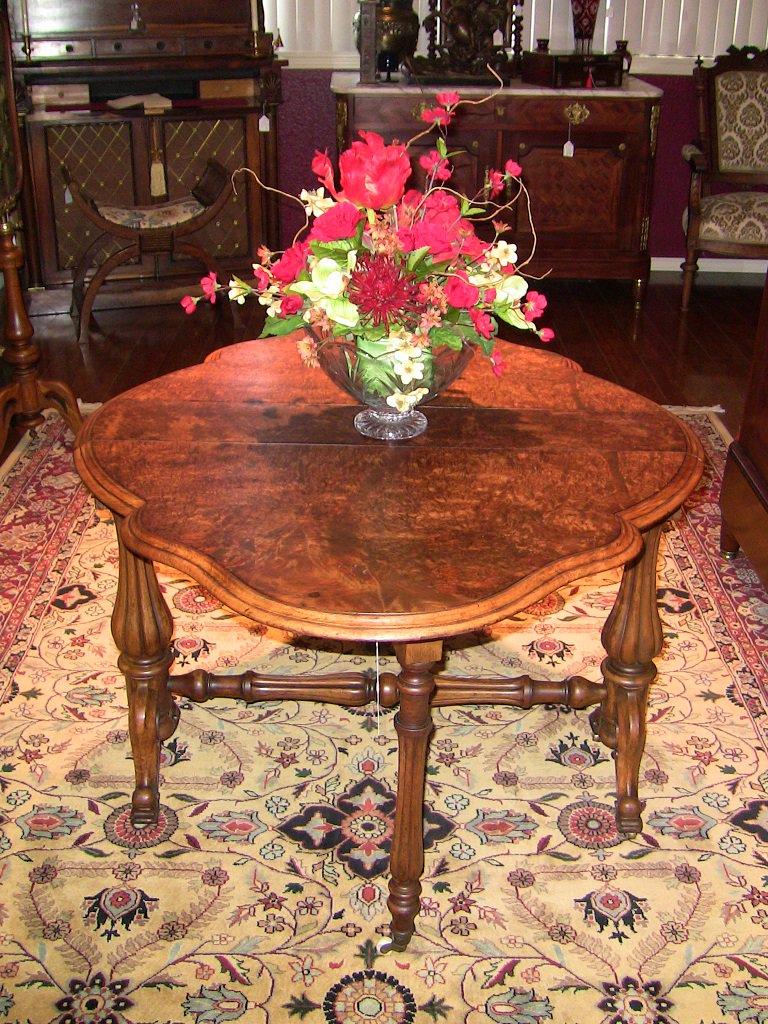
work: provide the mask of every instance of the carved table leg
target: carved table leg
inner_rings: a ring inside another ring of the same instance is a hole
[[[423,827],[423,807],[427,750],[433,726],[429,702],[435,687],[433,666],[442,659],[442,641],[395,644],[395,651],[402,669],[397,681],[400,700],[400,709],[395,719],[399,743],[398,780],[394,833],[390,862],[389,907],[392,916],[391,943],[380,944],[380,952],[389,949],[404,951],[413,933],[421,889],[420,879],[424,865]]]
[[[641,813],[644,805],[638,795],[639,768],[645,744],[648,688],[657,673],[653,658],[661,652],[663,638],[656,597],[656,567],[661,525],[644,533],[644,549],[636,559],[625,566],[618,596],[602,632],[602,642],[607,654],[601,666],[609,695],[600,710],[598,732],[601,737],[615,738],[617,799],[616,817],[619,830],[630,835],[638,833],[642,829]]]
[[[157,822],[159,808],[159,758],[161,741],[171,737],[178,721],[179,713],[168,688],[168,677],[171,658],[169,646],[172,634],[172,619],[161,593],[152,562],[134,555],[122,542],[118,520],[119,572],[118,590],[112,618],[112,633],[120,653],[118,664],[126,679],[129,707],[129,727],[136,783],[132,799],[131,819],[135,827]]]

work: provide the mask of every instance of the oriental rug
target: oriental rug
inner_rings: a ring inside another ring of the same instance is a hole
[[[702,484],[664,536],[658,587],[666,641],[650,702],[648,740],[640,778],[646,805],[643,834],[626,840],[614,828],[612,760],[590,732],[586,713],[547,708],[466,707],[437,710],[426,792],[426,866],[418,929],[406,953],[377,954],[377,942],[387,931],[386,895],[396,763],[394,713],[287,702],[184,704],[180,728],[162,751],[162,812],[157,826],[134,831],[128,816],[132,772],[123,687],[108,624],[118,575],[111,515],[94,504],[74,474],[69,433],[54,417],[21,445],[0,486],[0,1020],[34,1024],[224,1024],[412,1024],[504,1022],[508,1024],[766,1024],[768,1020],[768,715],[768,597],[744,558],[727,563],[718,555],[718,497],[725,447],[712,416],[687,414],[706,447],[709,463]],[[617,589],[617,573],[607,573],[565,588],[510,620],[450,643],[446,671],[461,675],[599,674],[599,630]],[[372,650],[274,633],[235,617],[193,582],[170,570],[161,572],[162,588],[177,620],[173,648],[177,666],[301,673],[373,665]]]

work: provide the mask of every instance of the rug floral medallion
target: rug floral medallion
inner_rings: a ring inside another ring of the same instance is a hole
[[[386,900],[396,772],[394,712],[301,703],[182,702],[181,725],[162,753],[162,811],[157,825],[136,831],[128,818],[132,776],[124,690],[108,625],[118,576],[111,514],[95,506],[74,474],[69,433],[51,418],[18,456],[0,485],[0,1020],[36,1024],[196,1024],[305,1022],[309,1024],[482,1024],[754,1024],[768,1023],[767,597],[744,558],[726,564],[718,555],[718,497],[725,448],[713,421],[699,413],[689,416],[711,460],[704,481],[664,537],[658,587],[666,640],[649,706],[648,742],[641,770],[645,831],[630,841],[617,832],[613,817],[613,762],[589,729],[587,714],[557,708],[457,707],[435,711],[425,803],[426,868],[416,933],[406,953],[377,954],[376,943],[388,930]],[[599,631],[617,590],[618,574],[608,572],[564,589],[511,619],[449,643],[446,671],[464,675],[600,675]],[[173,645],[176,667],[303,673],[374,666],[372,650],[280,635],[235,617],[192,581],[165,569],[160,580],[177,625]],[[381,668],[394,666],[390,650],[382,649]]]

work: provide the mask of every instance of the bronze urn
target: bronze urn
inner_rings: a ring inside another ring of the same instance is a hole
[[[397,69],[404,60],[413,56],[417,46],[420,27],[418,15],[413,9],[411,0],[379,0],[376,10],[376,49],[378,70],[389,74]],[[359,50],[359,15],[355,15],[354,22],[356,42]]]

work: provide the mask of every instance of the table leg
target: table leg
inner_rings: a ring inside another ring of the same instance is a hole
[[[649,686],[657,674],[653,658],[661,652],[663,638],[656,597],[656,568],[661,525],[645,532],[643,552],[625,566],[617,599],[602,632],[602,642],[607,654],[601,667],[607,687],[607,696],[593,722],[600,736],[615,748],[617,797],[616,816],[618,829],[631,836],[642,830],[641,813],[644,805],[638,795],[639,769],[646,738],[646,711]]]
[[[418,912],[421,889],[420,878],[424,868],[423,811],[427,750],[433,726],[429,701],[435,688],[433,668],[442,659],[442,641],[395,644],[395,651],[402,670],[397,680],[400,708],[395,720],[399,746],[398,763],[398,781],[394,833],[390,860],[389,907],[392,916],[391,941],[380,946],[382,952],[388,949],[405,950],[414,930],[414,920]]]
[[[112,633],[120,653],[118,665],[125,677],[129,704],[129,727],[136,783],[132,798],[131,820],[136,827],[157,822],[159,808],[159,758],[161,741],[171,737],[178,721],[179,713],[168,687],[172,617],[162,596],[152,562],[135,555],[122,542],[118,520],[119,574],[118,590],[112,618]]]

